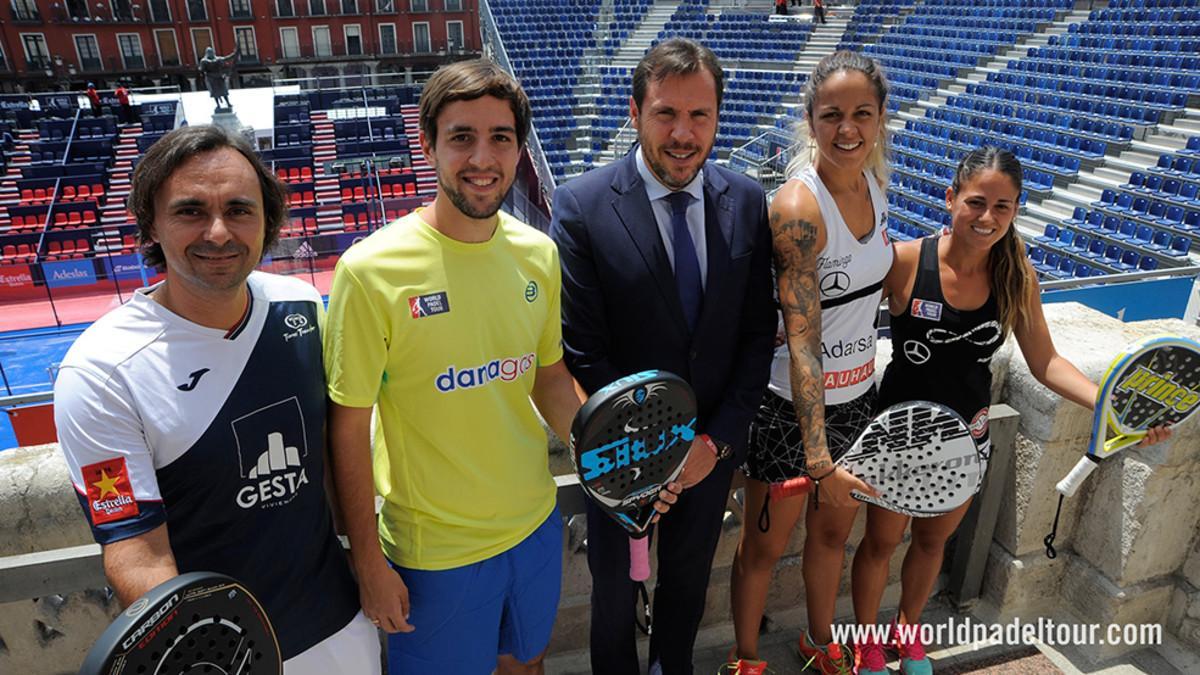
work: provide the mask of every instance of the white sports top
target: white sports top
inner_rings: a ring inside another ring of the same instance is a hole
[[[893,252],[886,230],[887,202],[883,192],[872,175],[864,172],[874,212],[875,228],[864,242],[854,238],[832,197],[813,167],[809,166],[793,179],[804,183],[816,197],[826,229],[826,243],[818,257],[816,271],[821,301],[821,343],[826,405],[846,403],[864,394],[873,384],[877,321],[882,295],[882,282],[892,264]],[[777,395],[792,400],[787,343],[775,349],[769,389]]]

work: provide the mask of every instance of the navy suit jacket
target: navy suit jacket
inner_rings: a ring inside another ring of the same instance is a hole
[[[704,166],[705,224],[707,248],[707,279],[702,311],[694,334],[689,334],[674,275],[632,151],[623,159],[577,177],[554,191],[551,236],[558,245],[562,266],[563,337],[567,367],[589,394],[622,376],[648,369],[663,369],[685,378],[696,392],[699,430],[733,446],[739,464],[744,452],[749,424],[761,400],[769,375],[777,323],[772,290],[770,236],[763,188],[747,177],[711,163]]]

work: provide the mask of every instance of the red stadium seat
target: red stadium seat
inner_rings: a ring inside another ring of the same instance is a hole
[[[82,253],[90,251],[91,247],[89,241],[86,239],[77,239],[75,248],[77,253]]]
[[[342,188],[341,193],[341,198],[343,202],[351,202],[353,195],[351,188]]]
[[[68,220],[67,213],[61,211],[54,214],[54,227],[66,227]]]
[[[83,200],[89,199],[92,195],[91,188],[87,185],[78,185],[77,191],[78,199]]]
[[[34,194],[32,189],[25,188],[21,190],[20,195],[20,200],[25,203],[29,203],[34,201]]]
[[[280,168],[276,170],[277,177],[282,180],[288,180],[288,172],[287,168]]]
[[[89,226],[94,225],[97,221],[96,215],[94,211],[87,211],[83,212],[82,217],[82,222],[85,226]]]
[[[99,200],[105,193],[105,190],[102,184],[93,184],[91,187],[91,192],[92,198]]]
[[[1,258],[8,259],[14,258],[17,254],[15,245],[9,244],[3,246]]]
[[[33,192],[34,196],[34,200],[37,202],[42,202],[46,201],[47,197],[46,190],[43,188],[35,188]]]
[[[355,200],[360,201],[365,200],[365,191],[361,186],[357,186],[353,188],[353,193]]]
[[[313,178],[313,173],[311,167],[304,166],[300,168],[300,172],[301,180],[306,181],[311,181]]]
[[[296,181],[300,180],[300,170],[296,167],[292,167],[288,169],[288,180],[292,181]]]
[[[67,240],[62,243],[62,254],[65,256],[69,256],[74,254],[75,250],[75,244],[72,240]]]
[[[82,217],[81,213],[77,211],[73,211],[68,214],[68,223],[72,226],[78,226],[82,225]]]
[[[72,185],[67,185],[62,187],[62,200],[71,200],[75,199],[76,195],[76,188]]]

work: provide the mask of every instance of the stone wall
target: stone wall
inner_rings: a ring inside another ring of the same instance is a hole
[[[1197,532],[1200,516],[1200,426],[1194,418],[1164,443],[1148,448],[1131,448],[1104,460],[1075,496],[1064,501],[1057,538],[1058,559],[1050,560],[1044,554],[1043,537],[1050,531],[1059,498],[1054,486],[1073,467],[1088,446],[1091,412],[1062,400],[1034,380],[1023,358],[1013,357],[1001,399],[1021,412],[1012,484],[1006,488],[985,579],[985,597],[1000,609],[1001,616],[1029,618],[1063,612],[1082,623],[1158,623],[1193,647],[1200,647],[1200,552]],[[1078,366],[1090,379],[1100,379],[1117,350],[1138,338],[1166,332],[1200,339],[1200,330],[1181,321],[1165,320],[1126,324],[1076,304],[1047,305],[1046,315],[1059,352]],[[1098,661],[1132,648],[1109,645],[1087,650],[1085,656]]]
[[[1046,616],[1063,610],[1078,622],[1160,623],[1191,647],[1200,648],[1200,423],[1191,422],[1160,447],[1127,450],[1105,461],[1074,498],[1065,501],[1057,543],[1059,557],[1052,561],[1043,554],[1042,539],[1049,530],[1058,497],[1053,485],[1070,470],[1087,446],[1091,415],[1079,406],[1064,402],[1035,381],[1011,339],[993,360],[995,400],[1007,403],[1021,412],[1014,467],[1008,478],[984,579],[984,596],[1005,618]],[[70,575],[27,563],[42,552],[92,543],[55,445],[0,452],[0,673],[74,673],[84,653],[118,609],[102,583],[97,556],[67,562]],[[1075,304],[1047,305],[1046,314],[1059,351],[1097,380],[1117,350],[1137,337],[1164,332],[1200,337],[1200,330],[1175,320],[1125,324]],[[564,535],[564,587],[552,648],[556,652],[586,645],[590,586],[585,550],[586,530],[581,515],[571,519]],[[743,517],[737,499],[731,499],[709,589],[706,623],[725,622],[729,616],[729,569]],[[767,614],[803,605],[799,552],[804,533],[801,524],[776,572]],[[861,516],[849,541],[838,607],[839,616],[850,616],[848,565],[864,526]],[[895,606],[902,549],[895,556],[884,607]],[[570,464],[560,443],[551,442],[552,472],[570,473]],[[886,340],[880,344],[879,373],[891,354]],[[1088,653],[1098,659],[1114,654],[1109,648]]]

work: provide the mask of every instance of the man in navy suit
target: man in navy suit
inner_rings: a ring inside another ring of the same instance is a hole
[[[764,192],[757,182],[706,161],[715,141],[724,72],[711,50],[691,40],[671,39],[653,47],[634,70],[630,113],[640,144],[625,158],[572,180],[554,192],[551,235],[559,247],[563,271],[564,346],[568,368],[589,394],[624,375],[647,369],[666,370],[686,378],[698,396],[700,435],[691,447],[680,481],[686,490],[658,526],[658,581],[654,597],[654,628],[650,646],[651,672],[691,674],[693,645],[705,604],[706,590],[734,468],[741,463],[749,424],[767,383],[776,325],[770,278],[770,241]],[[630,581],[628,536],[621,527],[588,502],[588,557],[592,578],[591,666],[598,675],[637,673],[634,584]]]

